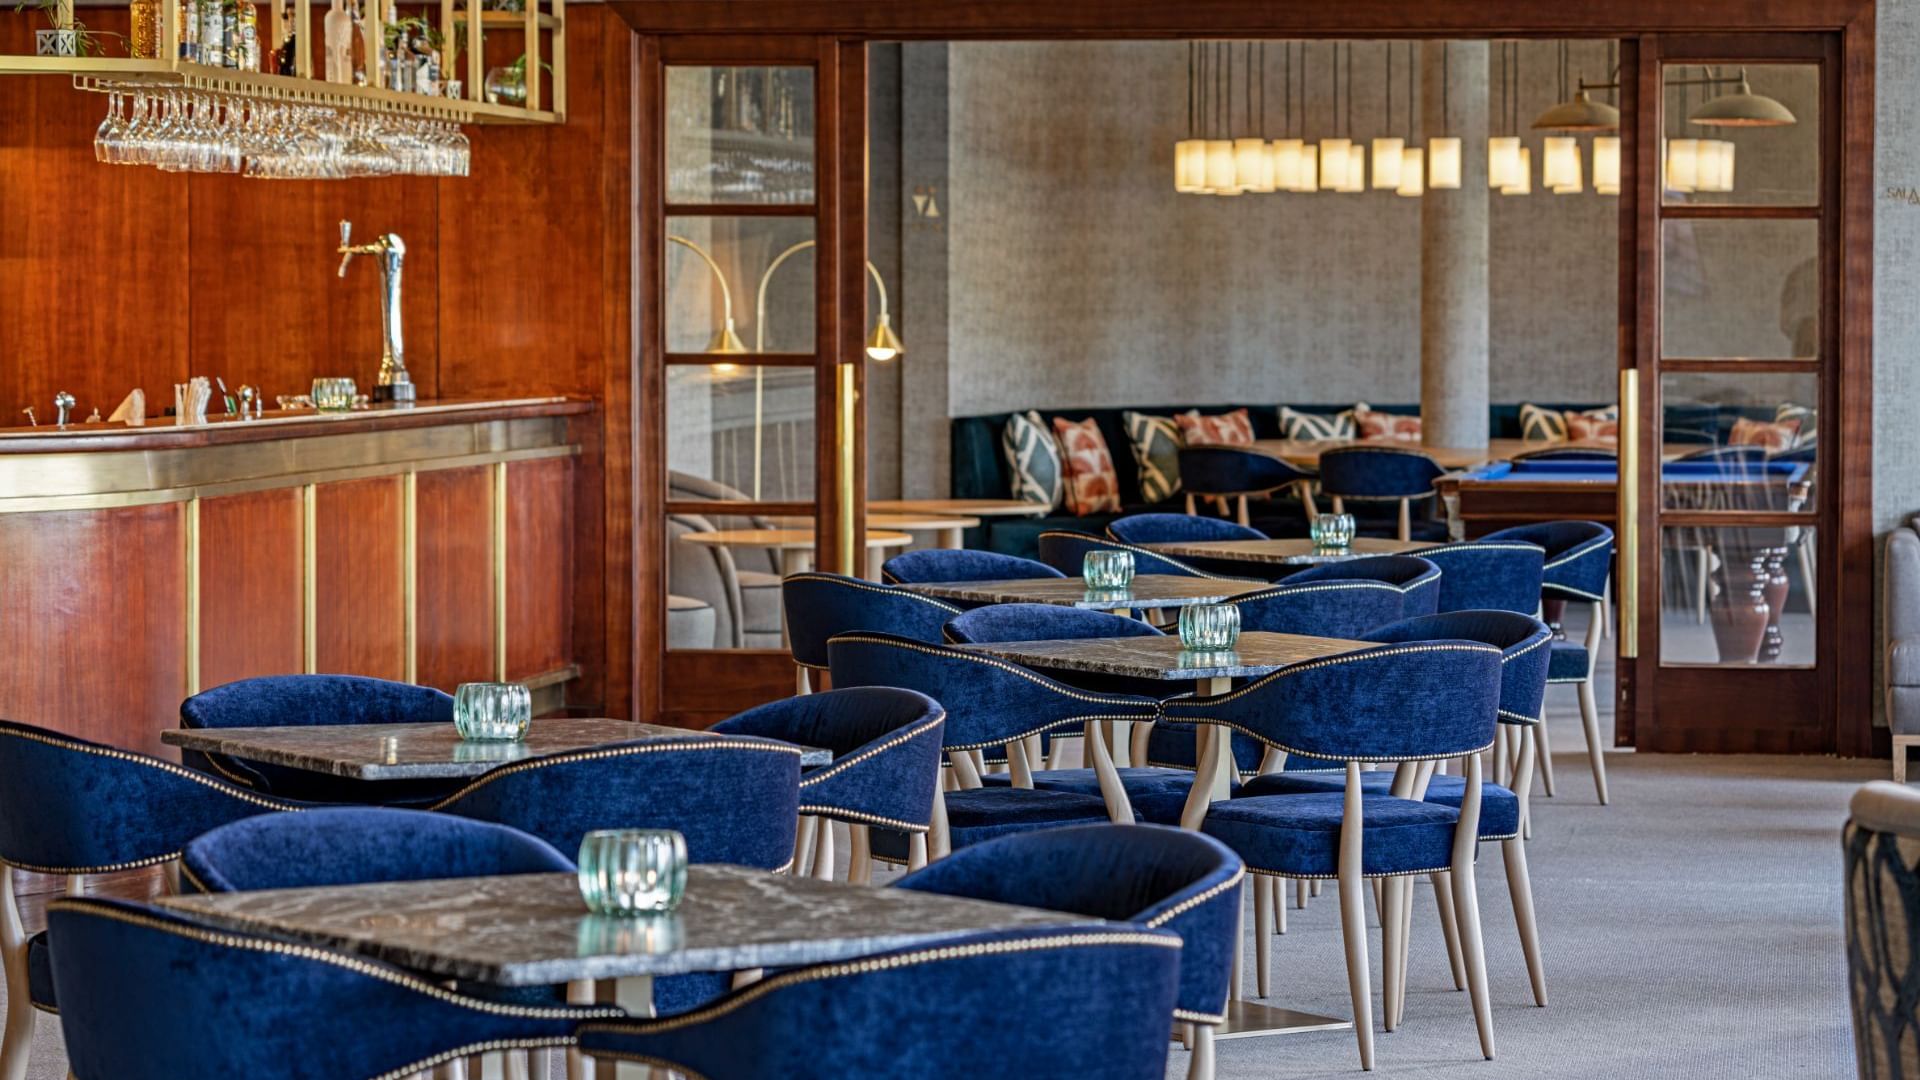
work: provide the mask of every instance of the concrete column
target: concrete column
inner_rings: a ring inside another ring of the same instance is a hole
[[[1457,190],[1429,190],[1421,201],[1421,407],[1425,443],[1432,446],[1484,447],[1489,433],[1489,192],[1486,175],[1488,45],[1483,42],[1425,42],[1420,45],[1421,113],[1423,137],[1458,136],[1462,141],[1461,187]]]

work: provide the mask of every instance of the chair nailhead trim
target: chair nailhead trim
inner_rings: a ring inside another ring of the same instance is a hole
[[[607,749],[570,752],[496,768],[427,809],[431,811],[439,811],[478,790],[504,777],[526,771],[585,761],[660,753],[698,752],[725,749],[737,749],[773,753],[788,753],[799,759],[803,753],[798,746],[731,739],[722,737],[664,744],[647,744]]]
[[[776,989],[808,982],[895,969],[918,964],[993,955],[1003,955],[1066,947],[1141,945],[1178,949],[1182,946],[1179,939],[1155,934],[1118,932],[1069,934],[1053,937],[1020,939],[963,946],[938,947],[884,957],[864,959],[791,972],[765,979],[738,993],[711,1006],[653,1022],[617,1027],[588,1023],[577,1026],[576,1032],[599,1031],[617,1034],[626,1029],[652,1034],[675,1030],[730,1013]]]
[[[814,572],[801,572],[784,578],[782,582],[803,581],[819,582],[846,588],[909,598],[957,615],[963,613],[962,609],[936,598],[913,592],[910,586],[890,586],[855,580],[850,580]]]
[[[855,756],[834,762],[825,768],[803,777],[799,786],[803,788],[832,777],[854,766],[940,727],[946,718],[946,713],[943,707],[937,715],[918,723],[904,734],[898,734],[882,744],[870,748]]]
[[[272,798],[225,783],[202,772],[146,755],[124,750],[65,739],[40,733],[0,728],[0,737],[14,737],[73,752],[106,757],[166,772],[206,786],[243,801],[272,809],[291,810],[303,809],[299,804]]]
[[[1157,928],[1176,917],[1239,885],[1245,879],[1246,869],[1243,865],[1228,879],[1188,899],[1147,921],[1146,926]]]
[[[498,1051],[544,1049],[574,1046],[577,1040],[569,1036],[552,1036],[540,1038],[516,1038],[485,1041],[442,1052],[400,1068],[375,1076],[370,1080],[404,1080],[421,1072],[468,1056]]]
[[[831,818],[854,824],[875,824],[902,831],[924,833],[930,830],[930,823],[915,823],[871,814],[861,811],[823,805],[803,804],[797,807],[798,814]]]
[[[219,947],[292,956],[345,969],[475,1012],[533,1019],[607,1018],[627,1015],[624,1011],[613,1007],[541,1007],[508,1005],[462,995],[416,977],[358,957],[317,947],[179,925],[145,916],[99,906],[98,902],[62,897],[48,904],[49,911],[73,911],[128,924]]]

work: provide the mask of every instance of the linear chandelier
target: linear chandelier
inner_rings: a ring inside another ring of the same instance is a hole
[[[1187,133],[1174,147],[1175,190],[1179,193],[1230,196],[1252,193],[1362,192],[1371,189],[1412,197],[1461,187],[1463,142],[1452,129],[1450,43],[1442,42],[1440,131],[1421,146],[1414,140],[1414,43],[1406,43],[1406,134],[1356,138],[1353,123],[1353,42],[1329,43],[1329,131],[1319,139],[1308,137],[1310,43],[1281,43],[1282,116],[1280,138],[1268,139],[1266,43],[1188,42]],[[1607,43],[1609,82],[1591,83],[1574,75],[1568,42],[1557,43],[1557,101],[1533,119],[1528,129],[1542,133],[1540,187],[1563,196],[1591,189],[1602,196],[1620,195],[1622,149],[1618,106],[1593,94],[1619,91],[1614,42]],[[1746,69],[1729,78],[1704,67],[1700,79],[1665,80],[1666,89],[1680,89],[1683,122],[1712,128],[1782,126],[1797,122],[1790,110],[1775,99],[1752,92]],[[1505,196],[1532,193],[1534,152],[1520,133],[1520,42],[1493,42],[1500,52],[1499,103],[1486,143],[1488,185]],[[1725,193],[1733,190],[1735,144],[1723,138],[1663,138],[1663,179],[1668,191]],[[1384,133],[1393,131],[1395,61],[1393,43],[1384,43]],[[1738,87],[1687,111],[1687,93],[1693,87]],[[1580,137],[1589,135],[1590,169]]]

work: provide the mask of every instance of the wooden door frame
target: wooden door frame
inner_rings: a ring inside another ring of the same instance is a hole
[[[1501,38],[1614,37],[1631,47],[1643,35],[1820,32],[1838,35],[1841,71],[1837,127],[1840,145],[1840,354],[1833,374],[1839,410],[1832,427],[1840,437],[1822,441],[1837,536],[1831,549],[1846,569],[1828,602],[1836,605],[1833,640],[1821,645],[1835,672],[1822,708],[1838,754],[1885,753],[1888,736],[1872,726],[1874,636],[1872,567],[1872,208],[1875,77],[1875,0],[1620,0],[1606,5],[1539,4],[1531,0],[1430,0],[1415,13],[1397,0],[1330,0],[1282,5],[1262,0],[1071,0],[1041,5],[1025,0],[731,0],[611,0],[610,5],[643,36],[728,35],[765,38],[799,35],[836,39],[842,49],[862,49],[871,41],[1107,40],[1224,37],[1253,38]],[[1623,272],[1651,258],[1636,234],[1622,236]],[[1632,367],[1643,346],[1635,326],[1622,324],[1622,366]],[[665,595],[658,545],[639,559],[654,575],[652,595]],[[841,205],[860,208],[864,233],[864,189],[846,189]],[[641,462],[638,476],[663,476],[663,461]],[[1633,701],[1616,711],[1631,738]],[[864,162],[864,123],[858,137]]]

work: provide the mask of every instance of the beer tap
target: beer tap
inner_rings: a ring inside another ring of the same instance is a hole
[[[69,413],[76,403],[75,398],[67,391],[58,391],[54,398],[54,404],[57,410],[57,427],[63,429],[67,427],[69,422]]]
[[[398,234],[386,233],[370,244],[355,245],[351,243],[351,222],[343,219],[340,223],[340,244],[337,250],[342,256],[337,276],[344,278],[354,255],[379,255],[383,349],[379,374],[372,395],[374,400],[410,404],[415,400],[415,389],[405,366],[401,315],[401,282],[406,246]]]

